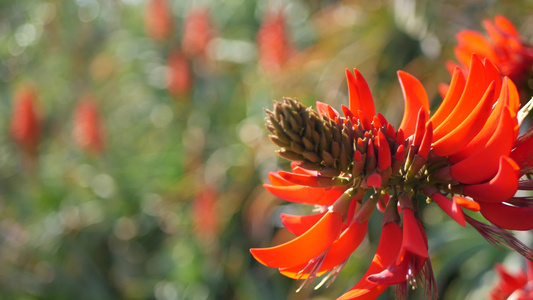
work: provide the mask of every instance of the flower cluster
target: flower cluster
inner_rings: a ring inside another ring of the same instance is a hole
[[[273,74],[281,68],[288,59],[291,52],[291,48],[288,37],[284,16],[281,11],[277,12],[271,11],[266,14],[257,35],[258,58],[259,58],[258,64],[269,74]]]
[[[533,77],[533,47],[527,44],[510,21],[504,17],[499,15],[494,18],[494,21],[488,20],[484,20],[483,24],[489,38],[476,31],[472,30],[464,30],[457,33],[458,44],[455,48],[455,53],[457,58],[464,68],[468,68],[471,53],[476,53],[481,57],[490,59],[498,68],[503,75],[508,77],[518,85],[526,84],[527,79]]]
[[[78,103],[74,112],[74,124],[73,133],[74,139],[80,148],[94,155],[100,155],[104,148],[104,132],[101,119],[98,108],[92,96],[84,96]]]
[[[500,280],[495,287],[491,290],[490,297],[491,300],[501,300],[510,299],[525,300],[533,298],[533,262],[528,260],[527,262],[527,271],[521,270],[514,275],[510,274],[501,264],[496,265],[496,272],[500,275]]]
[[[463,227],[468,223],[481,233],[490,243],[510,247],[529,259],[533,259],[533,251],[516,239],[507,230],[533,230],[531,198],[514,196],[518,189],[533,189],[533,180],[519,180],[522,175],[531,173],[533,141],[531,134],[518,138],[519,126],[523,116],[516,87],[508,77],[502,77],[496,66],[488,59],[483,60],[473,53],[466,79],[459,67],[454,70],[450,85],[440,107],[430,116],[428,97],[422,84],[410,74],[399,70],[398,75],[405,99],[405,111],[399,128],[395,129],[382,114],[376,113],[370,89],[358,70],[346,72],[349,91],[349,107],[342,106],[342,115],[327,104],[317,102],[317,112],[293,99],[285,98],[283,102],[275,102],[273,111],[267,110],[267,126],[272,142],[279,146],[278,155],[291,161],[292,172],[281,171],[269,174],[270,183],[263,186],[273,194],[287,201],[313,205],[317,213],[304,216],[282,214],[281,219],[287,229],[299,237],[276,247],[251,249],[252,254],[261,264],[279,269],[280,273],[291,278],[305,280],[304,286],[316,277],[328,273],[324,282],[337,276],[351,254],[365,238],[368,221],[376,209],[383,213],[382,232],[376,254],[368,270],[357,284],[339,299],[374,299],[390,285],[398,285],[399,297],[405,296],[408,283],[414,288],[421,279],[429,297],[435,295],[436,289],[429,257],[427,239],[420,216],[421,201],[434,202],[448,215]],[[465,214],[464,210],[478,212],[492,224],[483,223]]]
[[[36,96],[33,87],[29,86],[25,86],[15,91],[12,116],[10,129],[12,138],[21,148],[26,154],[32,155],[36,154],[39,141],[41,126],[39,117],[36,111]]]
[[[144,20],[147,36],[156,41],[164,41],[169,39],[172,35],[174,31],[174,22],[172,18],[171,11],[169,5],[166,0],[150,0],[147,4]]]

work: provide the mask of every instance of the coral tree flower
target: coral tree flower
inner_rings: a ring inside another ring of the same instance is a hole
[[[26,154],[32,155],[36,154],[39,141],[40,131],[40,121],[35,108],[36,95],[33,88],[29,86],[22,87],[15,92],[10,130],[13,139],[21,148]]]
[[[101,118],[97,107],[92,96],[86,96],[78,103],[74,113],[74,122],[73,135],[76,142],[80,148],[94,155],[98,155],[103,151],[104,145],[104,135]]]
[[[470,57],[471,53],[475,53],[481,57],[490,59],[498,68],[503,75],[508,77],[520,86],[524,82],[533,74],[533,47],[525,43],[524,40],[510,21],[504,17],[499,15],[494,18],[494,21],[484,20],[483,25],[489,37],[486,37],[477,31],[471,30],[463,30],[456,34],[458,44],[455,48],[455,54],[460,63],[466,68],[470,63]]]
[[[287,61],[292,50],[288,36],[284,16],[281,11],[271,12],[266,14],[263,20],[257,36],[259,66],[268,73],[274,73],[280,69],[285,63]]]
[[[490,291],[490,300],[502,300],[511,299],[524,300],[533,299],[533,262],[527,260],[527,273],[523,269],[516,274],[511,274],[500,264],[496,265],[496,272],[500,275],[500,280],[495,287]]]
[[[205,57],[208,44],[213,37],[213,31],[208,10],[203,8],[195,8],[188,13],[184,22],[182,44],[182,49],[185,54],[191,57]]]
[[[395,129],[382,114],[376,113],[369,87],[358,70],[346,71],[349,90],[349,107],[342,106],[343,116],[327,104],[317,102],[317,111],[307,108],[295,99],[285,98],[283,103],[275,102],[273,111],[267,110],[267,126],[272,142],[279,146],[278,155],[292,161],[292,172],[281,171],[269,174],[270,183],[263,186],[273,194],[285,200],[315,206],[315,214],[303,216],[282,215],[281,219],[287,229],[299,237],[275,247],[251,249],[252,254],[261,264],[279,269],[281,274],[296,279],[304,279],[304,285],[320,275],[334,279],[365,236],[368,220],[376,208],[384,214],[382,232],[377,252],[368,270],[360,281],[339,299],[374,299],[390,285],[398,285],[399,298],[405,297],[408,283],[414,288],[421,281],[429,298],[435,295],[436,288],[428,252],[427,238],[420,219],[419,202],[426,197],[428,203],[435,202],[445,213],[462,226],[469,223],[492,244],[509,246],[531,260],[533,251],[513,237],[506,229],[521,230],[533,229],[531,198],[514,198],[515,191],[533,187],[532,181],[520,181],[522,163],[512,158],[517,148],[519,102],[516,88],[509,78],[501,76],[494,64],[473,54],[467,79],[457,67],[445,98],[439,108],[430,116],[428,98],[422,84],[410,74],[399,70],[398,75],[405,99],[405,112],[399,128]],[[463,209],[479,212],[493,224],[482,223],[464,213]],[[531,138],[522,143],[522,152],[531,153]],[[523,158],[524,164],[531,166],[530,153]]]
[[[193,72],[189,61],[185,55],[178,49],[173,49],[169,54],[167,61],[166,84],[168,93],[175,98],[179,98],[189,93],[192,87],[193,83]]]
[[[166,0],[149,0],[146,7],[144,22],[145,20],[145,29],[148,37],[156,41],[164,41],[170,38],[174,30],[174,22],[172,17],[170,8]]]

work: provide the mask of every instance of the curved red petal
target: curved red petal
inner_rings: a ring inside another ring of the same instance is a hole
[[[289,267],[303,264],[316,257],[328,249],[339,234],[342,226],[342,217],[336,213],[328,212],[311,228],[306,232],[293,240],[278,246],[267,248],[254,248],[249,250],[256,260],[264,265],[275,268]]]
[[[487,220],[500,227],[511,230],[529,230],[533,229],[533,207],[517,207],[508,205],[504,203],[497,203],[479,202],[481,208],[480,212]]]
[[[425,131],[427,119],[427,114],[423,107],[421,107],[418,113],[416,124],[415,128],[413,141],[412,144],[416,146],[420,146]]]
[[[268,177],[272,185],[277,186],[293,186],[294,184],[286,180],[282,177],[276,172],[269,172]]]
[[[317,110],[321,116],[326,115],[330,118],[333,119],[334,119],[340,116],[340,114],[334,109],[329,105],[318,101],[316,101],[317,109]]]
[[[517,120],[511,118],[509,110],[504,107],[497,130],[485,146],[481,150],[474,154],[455,164],[450,167],[450,173],[453,178],[462,183],[469,184],[476,184],[494,177],[499,167],[499,157],[510,153],[514,141],[513,136],[515,135],[514,130],[514,124]]]
[[[415,255],[427,258],[428,256],[428,249],[425,237],[425,234],[419,224],[412,210],[408,208],[404,208],[402,211],[403,217],[403,237],[402,244],[401,248],[403,253],[408,252],[415,254]]]
[[[349,107],[352,112],[355,113],[359,110],[363,111],[367,116],[372,117],[376,115],[375,110],[373,98],[367,83],[365,79],[357,69],[354,69],[354,75],[346,68],[346,75],[348,84],[349,92]]]
[[[296,235],[301,235],[311,228],[314,225],[326,214],[326,211],[321,213],[310,215],[303,216],[286,214],[281,213],[280,217],[283,224],[286,228],[288,230],[292,233]]]
[[[429,101],[425,90],[422,84],[413,76],[403,71],[398,71],[397,73],[401,85],[405,103],[404,115],[400,127],[403,130],[405,135],[408,137],[414,134],[418,112],[422,107],[426,114],[429,115]]]
[[[376,253],[368,269],[359,282],[349,291],[336,300],[343,300],[356,299],[360,300],[365,299],[374,299],[382,293],[387,286],[383,285],[379,285],[366,279],[370,275],[378,273],[382,271],[388,266],[394,262],[398,255],[402,242],[402,231],[399,225],[393,222],[391,222],[384,225],[382,231],[380,239]]]
[[[363,240],[366,234],[367,228],[367,222],[359,223],[354,220],[336,241],[334,241],[327,253],[316,275],[319,276],[339,265],[342,263],[356,250]],[[311,269],[304,272],[300,272],[307,267],[307,263],[302,265],[294,267],[280,269],[280,273],[288,277],[295,279],[306,279],[310,274]]]
[[[343,194],[347,187],[318,188],[315,188],[297,185],[285,186],[277,186],[266,184],[262,185],[270,192],[276,196],[290,202],[327,206],[331,205]]]
[[[460,208],[457,203],[455,198],[451,200],[439,193],[435,193],[430,196],[439,206],[442,210],[454,220],[462,226],[466,228],[466,223],[463,211]]]
[[[433,127],[432,122],[428,122],[426,126],[425,130],[418,153],[421,157],[425,159],[429,154],[430,148],[431,150],[431,145],[433,137]]]
[[[462,94],[452,112],[448,114],[444,121],[442,121],[440,125],[435,128],[434,133],[434,140],[439,140],[460,125],[474,109],[485,93],[489,84],[485,78],[485,67],[479,58],[476,54],[472,54],[471,62],[468,77]]]
[[[471,53],[475,53],[481,56],[494,60],[497,56],[493,49],[493,46],[485,36],[478,32],[473,30],[463,30],[456,34],[456,38],[458,42],[458,47],[465,50],[465,51],[469,56]],[[469,65],[462,60],[461,59],[461,63],[466,66]]]
[[[434,139],[436,140],[433,144],[433,151],[436,155],[443,156],[450,156],[462,150],[479,132],[483,127],[491,113],[494,99],[493,100],[494,92],[494,83],[491,83],[483,97],[475,108],[459,125],[444,136]]]
[[[450,157],[449,162],[453,164],[458,162],[474,154],[479,151],[484,147],[485,147],[488,141],[493,135],[495,133],[500,121],[501,115],[504,111],[504,107],[509,104],[509,81],[510,80],[506,79],[503,84],[501,90],[500,97],[483,127],[480,131],[465,147],[465,148]]]
[[[502,155],[500,158],[498,173],[489,181],[484,183],[473,185],[466,185],[463,189],[464,194],[473,198],[477,201],[480,201],[496,203],[502,202],[507,200],[514,196],[518,188],[518,183],[520,168],[511,158]]]
[[[318,185],[318,181],[317,176],[310,175],[306,174],[300,174],[283,171],[279,171],[278,174],[284,179],[294,184],[313,187]]]
[[[518,32],[510,20],[505,17],[501,15],[497,15],[496,17],[495,15],[494,22],[495,24],[498,28],[500,30],[503,32],[516,37],[520,37]]]
[[[389,144],[385,135],[380,131],[379,130],[377,139],[375,141],[377,145],[376,145],[378,149],[378,166],[381,170],[385,170],[391,166],[391,153]]]
[[[459,67],[455,66],[452,77],[450,85],[444,98],[441,104],[433,115],[430,120],[433,124],[435,128],[439,126],[453,110],[457,104],[463,92],[465,85],[466,81],[462,72]]]

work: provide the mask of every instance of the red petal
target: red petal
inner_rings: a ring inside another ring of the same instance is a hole
[[[347,107],[345,105],[341,105],[341,108],[346,118],[351,120],[355,118],[355,116],[353,112]]]
[[[499,157],[503,155],[509,155],[514,141],[514,125],[517,121],[511,118],[509,110],[505,108],[501,116],[497,130],[485,146],[481,150],[474,154],[455,164],[450,167],[451,176],[455,179],[462,183],[469,184],[474,184],[479,183],[494,177],[499,167]]]
[[[277,173],[273,172],[269,172],[268,176],[270,181],[272,185],[277,186],[293,186],[294,184],[286,180]]]
[[[444,121],[434,129],[434,140],[439,140],[460,125],[471,113],[485,93],[489,84],[485,78],[485,69],[483,64],[476,54],[472,54],[470,69],[467,81],[464,89],[458,102],[454,107],[453,111],[447,115]]]
[[[369,268],[358,283],[349,291],[336,300],[360,299],[374,299],[382,293],[387,286],[383,285],[379,285],[366,279],[369,275],[381,272],[395,260],[398,255],[402,241],[402,231],[398,224],[391,222],[384,225],[382,231],[380,239],[376,253]]]
[[[514,26],[510,21],[510,20],[505,17],[501,15],[497,15],[494,20],[495,25],[499,28],[498,29],[510,35],[517,37],[519,37],[519,33],[518,32]]]
[[[326,214],[326,211],[318,214],[304,216],[284,214],[281,214],[280,218],[284,226],[292,233],[296,235],[301,235],[311,228],[314,225]]]
[[[440,193],[435,193],[430,196],[439,206],[442,210],[458,223],[464,227],[466,227],[465,217],[463,212],[457,204],[454,197],[452,201]]]
[[[375,141],[377,145],[376,146],[378,149],[378,166],[381,170],[385,170],[391,166],[391,156],[390,147],[386,137],[385,136],[381,131],[380,132],[379,130],[377,139]]]
[[[304,174],[299,174],[282,171],[279,171],[278,174],[284,179],[294,184],[313,187],[318,185],[318,181],[317,176],[315,176]]]
[[[358,247],[366,235],[367,227],[367,222],[360,223],[353,221],[350,225],[331,246],[326,255],[316,275],[319,276],[339,265],[345,261]],[[280,269],[280,273],[288,277],[295,279],[306,279],[310,274],[311,269],[301,273],[299,272],[307,267],[307,263],[294,267]]]
[[[316,257],[328,249],[339,234],[342,226],[342,218],[339,214],[328,212],[311,228],[306,232],[293,240],[278,246],[267,248],[254,248],[249,250],[257,261],[269,267],[278,268],[289,267],[303,264]]]
[[[383,285],[389,285],[398,284],[406,282],[406,278],[408,275],[408,271],[411,271],[415,277],[420,271],[428,258],[417,256],[409,252],[402,260],[396,263],[391,264],[388,268],[377,274],[374,274],[368,277],[368,280]]]
[[[347,187],[318,188],[315,188],[297,185],[287,186],[277,186],[266,184],[262,185],[270,192],[276,196],[290,202],[327,206],[331,205],[343,194]]]
[[[398,71],[398,76],[402,89],[405,101],[405,108],[403,118],[400,127],[404,132],[407,137],[411,136],[415,130],[417,115],[422,107],[426,114],[429,115],[429,104],[426,92],[422,84],[414,76],[402,71]]]
[[[480,204],[472,200],[459,196],[453,196],[453,200],[460,206],[474,212],[478,212],[480,209]]]
[[[420,146],[425,131],[427,119],[427,114],[424,109],[425,108],[421,107],[418,113],[415,129],[414,136],[412,144],[416,146]]]
[[[485,147],[488,141],[493,135],[495,133],[500,121],[501,115],[504,112],[503,107],[509,104],[509,93],[508,84],[509,80],[506,78],[502,87],[499,99],[491,113],[487,121],[483,127],[477,135],[468,144],[465,148],[450,157],[449,162],[453,164],[458,162],[474,154],[479,151],[484,147]]]
[[[367,116],[372,117],[377,114],[375,112],[374,102],[369,88],[367,83],[364,78],[357,69],[354,69],[354,75],[346,68],[346,74],[349,90],[349,106],[351,111],[355,113],[359,110],[363,111]]]
[[[403,239],[401,248],[403,253],[408,252],[415,254],[415,255],[427,258],[428,256],[428,248],[426,243],[425,234],[422,229],[419,225],[416,219],[412,210],[407,208],[402,209],[403,215]]]
[[[433,127],[432,122],[428,122],[426,126],[425,131],[418,153],[421,157],[425,159],[428,155],[431,148],[431,145],[433,137]]]
[[[474,185],[466,185],[463,190],[463,193],[473,198],[477,201],[480,201],[496,203],[502,202],[507,200],[514,196],[518,188],[519,173],[520,169],[516,163],[511,158],[504,156],[500,156],[499,167],[498,173],[488,182]]]
[[[459,67],[456,66],[452,76],[451,82],[446,94],[441,104],[430,120],[433,124],[435,128],[439,126],[453,110],[457,104],[463,92],[465,84],[465,79],[462,72]]]
[[[529,230],[533,229],[533,207],[517,207],[508,205],[504,203],[497,203],[479,202],[481,209],[480,211],[485,218],[494,224],[500,227],[511,230]]]
[[[371,130],[372,128],[372,124],[371,122],[365,113],[361,110],[357,110],[356,112],[359,120],[363,129],[366,130]]]
[[[334,119],[340,116],[340,114],[334,109],[329,105],[318,101],[316,101],[317,109],[317,110],[321,116],[326,115],[332,119]]]
[[[466,50],[465,52],[469,53],[468,55],[475,52],[477,54],[484,57],[494,60],[497,56],[494,51],[492,45],[485,36],[480,33],[476,31],[470,30],[463,30],[456,35],[457,40],[460,48]],[[469,64],[462,61],[461,63],[466,66]]]
[[[405,152],[404,147],[404,145],[399,145],[395,155],[395,160],[398,161],[402,161],[404,157]]]
[[[446,135],[439,138],[435,138],[436,142],[433,143],[433,151],[436,155],[443,156],[450,156],[464,149],[469,142],[478,134],[483,127],[491,113],[494,99],[494,83],[491,83],[483,97],[473,111],[455,128],[449,131]],[[474,101],[474,99],[470,99],[470,101]]]

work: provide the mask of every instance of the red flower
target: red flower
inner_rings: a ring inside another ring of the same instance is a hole
[[[507,272],[503,265],[500,264],[496,265],[496,272],[500,275],[500,280],[495,287],[490,291],[490,300],[502,300],[509,299],[524,300],[533,299],[533,262],[527,260],[527,273],[521,269],[517,274],[513,275]]]
[[[213,37],[213,33],[208,10],[201,8],[197,8],[190,11],[185,18],[183,31],[182,46],[183,52],[187,55],[193,57],[205,57],[208,44]]]
[[[167,0],[149,0],[146,8],[145,15],[145,27],[147,35],[152,39],[156,41],[160,41],[167,40],[172,34],[174,30],[174,23],[172,18],[171,11],[168,5]]]
[[[211,188],[202,189],[202,190],[196,197],[193,202],[193,214],[196,232],[198,237],[202,240],[208,240],[216,236],[218,230],[217,219],[217,212],[216,208],[217,196],[217,192],[215,188],[211,187]]]
[[[89,96],[87,96],[82,99],[78,103],[74,113],[74,122],[73,135],[75,140],[79,147],[93,154],[98,155],[103,151],[104,144],[104,140],[102,124],[98,110],[93,98]]]
[[[268,73],[274,73],[280,69],[285,63],[289,57],[291,50],[291,48],[287,33],[284,16],[282,12],[268,12],[264,18],[258,33],[257,38],[259,65]]]
[[[10,131],[13,139],[23,150],[27,154],[35,155],[39,141],[40,131],[40,122],[36,112],[35,105],[36,97],[33,88],[26,86],[15,92],[14,99]]]
[[[489,20],[484,20],[483,24],[488,34],[488,38],[473,30],[463,30],[457,34],[458,45],[455,48],[456,57],[465,68],[470,64],[470,59],[471,53],[476,53],[479,57],[490,59],[498,68],[503,75],[508,77],[518,84],[523,83],[531,73],[533,62],[533,47],[525,43],[523,39],[510,21],[504,17],[499,15],[495,17],[493,23]]]
[[[280,147],[279,155],[292,161],[292,172],[281,171],[268,175],[271,183],[263,185],[273,194],[288,201],[314,205],[318,213],[305,216],[282,215],[283,224],[298,237],[290,242],[270,248],[252,249],[251,253],[262,264],[279,269],[282,274],[295,279],[305,279],[304,284],[327,272],[334,278],[364,237],[368,220],[376,207],[384,214],[382,237],[376,256],[368,272],[342,299],[367,299],[378,295],[389,285],[399,285],[400,296],[405,296],[407,283],[415,287],[419,277],[426,279],[423,283],[430,298],[436,291],[428,251],[427,239],[419,215],[419,195],[431,199],[456,222],[463,226],[468,222],[493,244],[504,244],[533,260],[533,251],[518,241],[504,229],[521,230],[533,229],[531,198],[513,197],[518,188],[533,188],[533,181],[519,181],[521,164],[531,170],[530,155],[516,162],[510,157],[524,157],[524,153],[531,153],[531,141],[527,139],[517,146],[519,103],[517,91],[512,81],[506,77],[502,78],[496,67],[488,60],[482,61],[473,54],[467,79],[457,67],[443,102],[430,118],[428,97],[421,83],[413,76],[401,71],[398,75],[405,99],[405,112],[398,131],[380,114],[376,114],[370,89],[360,73],[347,71],[350,106],[342,106],[343,116],[327,104],[317,102],[317,112],[307,108],[296,100],[285,98],[283,103],[276,102],[273,111],[267,111],[267,128],[271,133],[270,140]],[[480,223],[463,213],[463,208],[479,212],[495,225]]]
[[[187,94],[190,92],[193,82],[193,76],[192,72],[191,67],[188,60],[179,50],[175,49],[169,55],[167,62],[167,69],[166,78],[167,90],[171,96],[175,97],[179,97]]]

